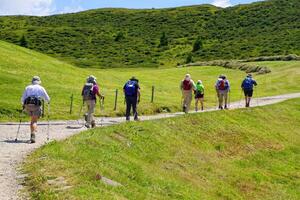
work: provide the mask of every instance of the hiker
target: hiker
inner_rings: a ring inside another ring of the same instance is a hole
[[[131,108],[132,108],[134,119],[135,121],[139,121],[137,109],[137,105],[140,101],[140,93],[139,80],[137,79],[133,76],[130,80],[126,82],[123,88],[124,96],[125,94],[126,106],[126,121],[130,121],[130,116]]]
[[[241,85],[242,90],[244,91],[245,99],[245,107],[250,107],[250,102],[253,95],[253,86],[256,86],[257,84],[257,83],[253,78],[252,80],[252,75],[250,74],[249,73],[243,81]]]
[[[230,91],[230,86],[229,82],[226,77],[225,75],[220,75],[215,85],[215,87],[217,94],[219,105],[219,107],[218,108],[222,110],[223,109],[228,109],[228,94]],[[223,105],[223,100],[224,102],[224,108]]]
[[[41,81],[40,77],[36,76],[35,75],[32,79],[31,85],[27,86],[24,91],[21,100],[21,102],[23,106],[23,111],[25,110],[26,112],[31,118],[30,128],[31,132],[30,139],[30,143],[34,143],[36,142],[36,138],[35,138],[37,130],[37,122],[38,120],[41,116],[43,111],[41,107],[42,103],[42,99],[49,103],[50,103],[50,98],[47,93],[45,89],[41,86]]]
[[[195,91],[194,90],[195,96],[195,110],[197,113],[198,109],[198,105],[200,101],[201,104],[201,108],[202,112],[204,109],[204,105],[203,107],[204,101],[204,86],[201,80],[198,80],[196,84]]]
[[[97,98],[96,97],[97,95],[100,99],[104,99],[104,95],[100,94],[99,87],[96,81],[96,77],[92,75],[90,75],[87,79],[85,84],[82,90],[83,104],[86,104],[87,108],[87,113],[85,113],[85,122],[86,120],[85,126],[88,128],[92,127],[93,129],[96,125],[94,118],[94,115]]]
[[[181,81],[180,88],[182,92],[182,97],[183,101],[182,104],[183,112],[188,113],[191,104],[192,98],[192,91],[196,89],[195,86],[194,82],[191,78],[190,74],[186,74],[184,79]]]

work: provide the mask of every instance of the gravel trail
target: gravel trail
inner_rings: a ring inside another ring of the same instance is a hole
[[[44,122],[39,123],[37,138],[37,143],[33,144],[28,144],[29,134],[29,123],[22,123],[20,127],[19,137],[16,143],[15,139],[19,123],[11,122],[13,123],[0,123],[0,200],[8,200],[27,199],[26,196],[21,196],[19,191],[22,189],[22,183],[24,179],[24,175],[20,174],[18,169],[19,165],[24,159],[29,154],[36,149],[47,143],[47,134],[48,124]],[[50,121],[50,140],[62,140],[80,132],[86,130],[86,128],[80,126],[76,120],[72,120],[68,121]],[[294,94],[289,94],[267,97],[257,98],[252,100],[252,107],[261,106],[272,104],[295,98],[300,98],[300,93],[292,93]],[[121,123],[126,120],[123,118],[117,117],[115,118],[97,118],[97,126],[107,126]],[[181,112],[176,113],[170,113],[147,116],[140,116],[141,121],[173,117],[185,114]],[[239,101],[230,104],[230,109],[238,109],[244,107],[244,101]],[[216,111],[216,108],[204,110],[204,112]]]

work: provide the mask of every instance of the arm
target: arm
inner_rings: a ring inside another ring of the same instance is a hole
[[[105,98],[103,97],[105,96],[101,94],[100,91],[100,90],[98,85],[95,85],[94,89],[93,89],[96,95],[101,99]]]
[[[244,84],[245,80],[243,80],[241,86],[241,87],[244,91]]]
[[[25,92],[24,90],[22,97],[21,98],[21,104],[24,105],[24,102],[27,97],[27,91],[25,88]]]
[[[49,103],[50,103],[50,98],[45,89],[43,87],[42,89],[43,94],[42,98]]]
[[[228,86],[228,90],[229,92],[231,88],[230,87],[230,83],[227,79]]]
[[[256,87],[257,86],[257,82],[254,80],[253,79],[253,83]]]

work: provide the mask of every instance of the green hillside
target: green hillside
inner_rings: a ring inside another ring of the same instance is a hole
[[[283,199],[296,200],[300,198],[299,168],[300,164],[300,111],[299,107],[300,99],[296,99],[279,104],[260,108],[217,112],[188,115],[176,118],[135,123],[126,123],[111,127],[89,130],[62,142],[53,142],[41,148],[28,157],[23,169],[28,176],[25,182],[27,189],[33,199],[177,199],[243,199],[278,200]],[[123,185],[119,187],[112,187],[96,179],[96,173]],[[53,180],[64,180],[57,183],[53,185]]]
[[[4,42],[0,42],[0,121],[9,121],[16,120],[19,116],[17,111],[21,109],[20,98],[26,85],[29,84],[33,75],[39,75],[42,79],[43,85],[47,90],[52,99],[51,116],[52,119],[64,119],[77,118],[81,103],[80,93],[85,80],[88,75],[93,74],[97,77],[101,90],[106,95],[105,105],[105,109],[102,115],[111,116],[124,115],[124,98],[122,92],[122,88],[124,84],[131,76],[135,75],[140,81],[142,97],[139,107],[140,114],[153,114],[159,112],[175,112],[181,110],[181,94],[179,88],[179,83],[186,73],[190,73],[194,80],[201,79],[206,87],[205,102],[206,106],[215,106],[216,102],[214,87],[215,80],[219,74],[226,74],[231,82],[231,101],[235,101],[241,99],[241,95],[240,84],[243,79],[245,72],[237,70],[233,70],[220,67],[205,67],[142,69],[144,68],[130,69],[82,69],[70,65],[39,53]],[[300,61],[295,61],[285,62],[281,61],[264,62],[261,64],[268,67],[273,71],[268,74],[255,76],[259,84],[254,96],[262,96],[275,95],[296,92],[300,92]],[[113,110],[114,106],[115,89],[119,90],[118,106],[116,111]],[[70,96],[74,94],[73,115],[69,115]],[[150,103],[152,86],[155,86],[155,92],[154,103]],[[100,109],[97,105],[96,114],[100,115]]]
[[[162,9],[139,10],[117,9],[101,9],[72,14],[59,15],[44,17],[28,17],[22,16],[0,17],[0,39],[18,44],[24,34],[23,46],[57,57],[77,66],[84,67],[131,67],[135,66],[142,67],[172,66],[185,63],[190,53],[193,60],[232,59],[284,54],[300,54],[300,2],[296,0],[270,0],[246,5],[240,5],[224,9],[207,5]],[[200,41],[200,49],[192,53],[193,45],[198,37]],[[165,32],[165,39],[161,38]]]

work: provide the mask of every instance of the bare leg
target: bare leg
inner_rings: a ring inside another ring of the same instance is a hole
[[[201,108],[202,112],[204,109],[204,98],[200,98]]]
[[[31,143],[35,143],[35,137],[37,130],[37,122],[39,117],[37,116],[32,116],[31,119],[30,130],[31,128],[31,136],[30,141]]]
[[[195,100],[195,110],[197,113],[198,109],[198,105],[199,99],[197,97]]]

